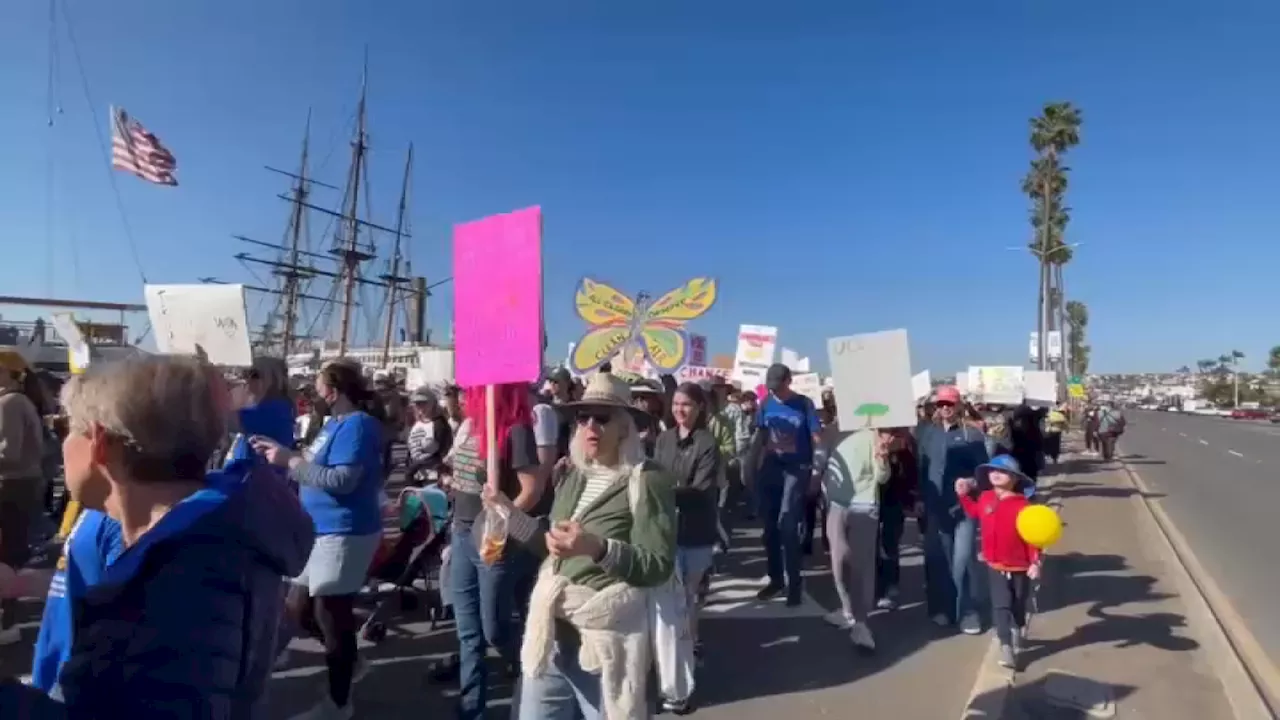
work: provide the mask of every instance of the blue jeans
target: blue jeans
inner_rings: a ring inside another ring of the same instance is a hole
[[[507,662],[514,663],[518,656],[511,627],[513,591],[510,587],[508,571],[509,556],[518,550],[508,545],[503,557],[491,565],[481,561],[471,522],[455,522],[452,529],[450,568],[450,592],[454,608],[459,648],[460,671],[459,683],[458,716],[461,720],[477,720],[483,717],[487,701],[487,683],[486,646],[493,646]]]
[[[951,514],[940,514],[935,512],[928,515],[924,544],[927,606],[930,615],[944,615],[954,623],[977,614],[980,600],[977,578],[981,577],[976,571],[977,561],[975,550],[977,538],[976,522],[968,518],[959,518]]]
[[[601,679],[599,675],[586,672],[579,666],[579,649],[558,641],[553,657],[545,673],[538,677],[522,676],[519,683],[517,720],[601,720]]]
[[[768,573],[771,585],[780,586],[784,584],[784,577],[790,593],[799,593],[801,586],[801,538],[806,505],[806,494],[811,475],[808,466],[787,464],[767,457],[757,475],[757,495],[763,528],[763,542],[766,550]]]

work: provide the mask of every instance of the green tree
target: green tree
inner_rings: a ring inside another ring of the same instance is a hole
[[[1062,288],[1062,267],[1071,260],[1070,249],[1063,240],[1070,213],[1064,202],[1068,169],[1061,161],[1062,156],[1080,142],[1081,114],[1070,102],[1052,102],[1045,105],[1040,115],[1030,119],[1030,142],[1037,155],[1023,181],[1023,190],[1032,200],[1032,224],[1036,235],[1029,248],[1039,262],[1040,276],[1039,283],[1037,329],[1042,347],[1046,341],[1046,318],[1061,331],[1065,318],[1065,295]],[[1042,351],[1039,358],[1042,365],[1048,360]]]
[[[1086,343],[1087,329],[1089,318],[1088,307],[1081,301],[1067,301],[1066,306],[1066,318],[1068,326],[1067,343],[1070,361],[1070,371],[1072,375],[1081,376],[1087,374],[1090,348]]]

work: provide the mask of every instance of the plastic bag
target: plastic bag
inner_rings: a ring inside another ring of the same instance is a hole
[[[496,506],[486,506],[477,520],[473,532],[473,536],[476,540],[480,558],[486,564],[492,564],[501,559],[508,536],[508,515],[506,509]]]

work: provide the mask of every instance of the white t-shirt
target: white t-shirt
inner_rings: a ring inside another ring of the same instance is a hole
[[[557,446],[559,438],[559,420],[555,409],[551,404],[539,403],[533,407],[533,427],[536,446],[540,448]]]

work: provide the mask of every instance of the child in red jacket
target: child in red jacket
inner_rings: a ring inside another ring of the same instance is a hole
[[[1018,513],[1030,504],[1021,489],[1031,486],[1032,480],[1022,472],[1017,461],[1009,455],[1000,455],[976,469],[976,488],[973,480],[963,478],[956,480],[955,491],[965,512],[981,524],[982,556],[987,566],[993,619],[1000,644],[1000,665],[1011,669],[1015,667],[1016,655],[1020,648],[1026,621],[1026,608],[1032,581],[1040,575],[1040,551],[1022,540],[1017,528]],[[977,487],[990,488],[978,493]]]

